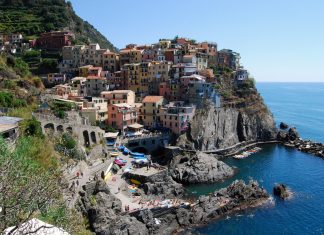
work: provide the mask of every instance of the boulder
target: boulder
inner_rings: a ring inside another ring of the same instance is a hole
[[[277,140],[280,141],[284,141],[282,142],[288,141],[288,134],[287,133],[283,131],[279,131],[277,134]]]
[[[289,198],[289,197],[291,194],[287,188],[286,185],[282,184],[278,184],[274,186],[273,191],[274,195],[275,195],[281,198],[281,199],[285,199]]]
[[[279,126],[279,127],[281,130],[285,130],[289,127],[286,123],[282,122],[281,122]]]
[[[206,154],[202,152],[197,152],[194,154],[188,154],[180,155],[176,156],[170,166],[170,172],[173,179],[178,182],[186,184],[199,183],[210,183],[220,181],[233,175],[235,171],[229,166],[223,162],[218,160],[212,155]]]
[[[288,132],[288,136],[289,140],[294,141],[300,139],[299,133],[298,133],[296,128],[294,127],[290,128],[289,128]]]
[[[185,188],[180,184],[174,181],[170,175],[168,175],[168,172],[162,172],[158,174],[156,174],[148,178],[147,182],[143,184],[144,193],[147,195],[152,197],[152,198],[156,197],[163,198],[170,198],[181,197],[185,192]]]

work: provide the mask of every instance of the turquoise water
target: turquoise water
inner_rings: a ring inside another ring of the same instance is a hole
[[[270,206],[264,206],[235,214],[221,220],[213,222],[206,226],[193,230],[198,234],[258,234],[324,234],[324,160],[317,157],[299,152],[294,149],[283,147],[279,145],[267,145],[258,153],[244,160],[230,159],[224,161],[230,165],[238,168],[238,173],[232,178],[220,183],[208,185],[191,186],[190,190],[198,195],[205,194],[228,185],[235,179],[243,179],[247,181],[251,177],[257,180],[271,195],[274,184],[283,182],[288,185],[294,193],[293,198],[287,201],[282,201],[274,197],[274,204]],[[284,121],[297,127],[304,139],[313,139],[324,143],[324,84],[269,83],[262,83],[257,86],[265,101],[273,113],[277,122]]]

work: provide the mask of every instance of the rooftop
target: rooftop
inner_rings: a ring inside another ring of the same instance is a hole
[[[146,96],[143,100],[142,102],[145,103],[155,103],[159,101],[165,97],[161,96]]]
[[[19,124],[17,123],[21,121],[24,119],[16,117],[5,116],[1,116],[0,119],[0,124]]]
[[[100,93],[102,94],[113,94],[128,93],[133,91],[131,90],[115,90],[111,91],[104,91]]]

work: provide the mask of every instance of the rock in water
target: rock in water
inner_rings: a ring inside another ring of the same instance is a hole
[[[279,126],[280,129],[285,130],[289,127],[286,123],[282,122],[281,122]]]
[[[170,172],[173,179],[178,182],[186,184],[197,183],[210,183],[220,181],[233,175],[235,171],[229,166],[223,162],[218,160],[212,155],[206,154],[201,152],[197,152],[193,155],[188,154],[176,156],[171,164],[170,168]]]
[[[288,136],[289,140],[294,141],[298,139],[300,139],[299,133],[298,133],[296,128],[294,126],[292,129],[291,127],[288,131]]]
[[[281,198],[281,199],[285,199],[289,198],[291,194],[287,188],[286,185],[282,184],[278,184],[274,186],[273,191],[274,195],[275,195]]]

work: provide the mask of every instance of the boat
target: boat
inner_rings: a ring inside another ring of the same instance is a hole
[[[136,156],[138,157],[133,157],[133,159],[136,159],[134,160],[139,159],[147,159],[147,157],[145,156]]]
[[[113,164],[112,162],[108,167],[104,174],[104,181],[107,182],[108,182],[108,181],[112,175],[111,168],[112,170]]]
[[[110,156],[112,157],[116,157],[120,154],[117,152],[110,152]]]
[[[137,163],[148,163],[148,160],[143,158],[141,159],[135,159],[134,162]]]
[[[129,154],[130,151],[125,147],[124,146],[123,152],[125,155]]]
[[[135,157],[137,156],[140,157],[144,157],[145,155],[145,154],[137,152],[130,152],[130,156],[131,155]]]
[[[141,182],[135,179],[130,179],[131,183],[138,185],[141,185]]]
[[[240,154],[235,155],[232,157],[238,159],[242,159],[246,158],[251,155],[258,152],[258,151],[262,150],[261,148],[257,147],[254,148],[249,150],[247,150],[245,151]]]

